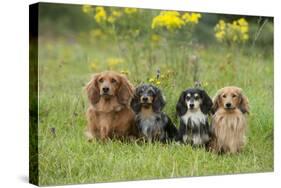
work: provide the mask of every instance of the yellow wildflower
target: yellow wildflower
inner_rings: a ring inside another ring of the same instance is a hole
[[[218,24],[215,26],[214,30],[217,31],[224,31],[226,27],[226,22],[225,24],[224,20],[219,20]]]
[[[248,31],[249,33],[249,29],[248,22],[244,19],[246,18],[241,18],[237,20],[235,20],[231,23],[226,23],[222,20],[220,20],[214,29],[215,31],[215,36],[216,38],[219,42],[226,41],[230,43],[235,43],[244,42],[248,40],[249,38]]]
[[[240,26],[240,29],[242,33],[247,33],[248,31],[248,26]]]
[[[238,23],[240,27],[240,31],[243,33],[247,33],[248,31],[248,23],[244,18],[240,18],[238,21]]]
[[[150,78],[149,81],[151,83],[152,83],[156,80],[154,78]]]
[[[137,12],[139,10],[136,8],[125,8],[124,11],[126,14],[133,14]]]
[[[246,18],[241,18],[237,21],[240,26],[248,26],[248,22],[244,19]]]
[[[222,20],[220,20],[220,25],[219,26],[220,30],[225,30],[226,25],[224,21]]]
[[[115,10],[114,10],[110,13],[112,14],[108,17],[107,21],[110,23],[114,23],[116,20],[117,19],[122,16],[122,12]]]
[[[94,9],[93,8],[91,5],[83,5],[82,7],[82,11],[87,14],[88,14],[92,13]]]
[[[108,58],[107,61],[107,65],[111,67],[112,67],[119,64],[123,63],[123,59],[119,58]]]
[[[170,31],[172,31],[176,29],[180,29],[185,23],[180,17],[180,16],[179,12],[175,11],[161,11],[159,15],[153,18],[151,28],[152,26],[152,30],[153,29],[160,27],[158,28],[165,28]]]
[[[156,85],[160,85],[161,83],[162,82],[158,81],[157,80]]]
[[[221,30],[225,30],[226,26],[226,22],[225,24],[224,20],[220,20],[219,23],[218,27],[220,27],[217,29]]]
[[[131,73],[127,70],[123,70],[122,69],[121,74],[129,75]]]
[[[96,13],[94,17],[97,23],[101,23],[105,21],[106,21],[107,14],[106,13],[105,9],[102,7],[96,7]]]
[[[92,63],[90,66],[90,67],[93,71],[97,70],[97,66],[98,67],[96,63]]]
[[[114,16],[109,16],[107,19],[108,22],[110,23],[114,23],[116,19],[117,18],[112,17]]]
[[[119,17],[122,16],[122,12],[121,11],[113,10],[111,14],[115,17]]]
[[[225,34],[225,32],[224,31],[220,31],[220,32],[215,33],[215,37],[216,37],[218,41],[223,41]]]
[[[249,35],[247,34],[243,34],[242,37],[242,41],[247,41],[249,39]]]
[[[182,15],[182,19],[187,23],[191,23],[198,24],[200,17],[201,19],[201,14],[199,13],[186,13]]]

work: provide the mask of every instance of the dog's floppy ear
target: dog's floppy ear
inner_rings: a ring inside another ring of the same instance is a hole
[[[248,113],[248,115],[250,110],[248,98],[244,95],[242,90],[241,89],[241,93],[240,97],[241,95],[241,100],[239,105],[239,109],[240,109],[242,113]]]
[[[137,87],[135,90],[135,92],[131,102],[131,107],[136,114],[140,112],[141,108],[140,99],[139,93],[140,87]]]
[[[134,89],[133,85],[132,85],[126,77],[122,75],[120,75],[120,83],[121,81],[120,85],[117,95],[118,102],[121,104],[129,105],[130,103],[130,101],[133,95]]]
[[[185,90],[184,92],[182,92],[177,103],[176,107],[176,111],[178,116],[182,116],[187,112],[188,108],[185,100],[186,94]]]
[[[100,92],[98,87],[97,80],[100,75],[101,74],[94,74],[91,79],[85,87],[85,91],[86,90],[89,102],[94,105],[100,100]]]
[[[213,104],[212,100],[211,99],[208,95],[204,90],[200,90],[200,92],[202,99],[202,104],[201,102],[200,107],[201,111],[205,114],[208,114],[212,108]]]
[[[220,103],[220,99],[221,101],[220,96],[222,92],[222,90],[218,90],[216,94],[213,98],[213,105],[211,111],[213,114],[218,110]]]
[[[152,104],[152,108],[154,112],[158,112],[162,111],[162,110],[164,107],[166,103],[163,95],[160,89],[155,87],[153,88],[156,90],[156,94]]]

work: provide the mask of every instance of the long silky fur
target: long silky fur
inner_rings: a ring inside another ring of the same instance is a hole
[[[236,109],[233,113],[229,114],[223,110],[218,110],[214,115],[212,119],[212,133],[214,134],[215,140],[213,144],[213,149],[217,152],[236,153],[240,151],[245,144],[246,123],[246,119],[245,117],[240,110]]]

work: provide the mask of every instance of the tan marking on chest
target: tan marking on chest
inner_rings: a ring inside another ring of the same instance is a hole
[[[141,110],[141,117],[146,118],[150,117],[155,114],[153,111],[152,107],[150,106],[151,107],[147,108],[142,107]]]

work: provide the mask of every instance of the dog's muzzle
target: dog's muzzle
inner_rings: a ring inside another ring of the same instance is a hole
[[[236,107],[232,107],[234,106],[230,103],[226,103],[224,106],[225,109],[231,110],[235,108]]]
[[[189,108],[192,109],[194,108],[194,104],[192,102],[190,105],[189,103]]]
[[[111,96],[110,92],[110,88],[108,87],[104,87],[100,90],[102,91],[101,94],[103,96],[107,97]]]

